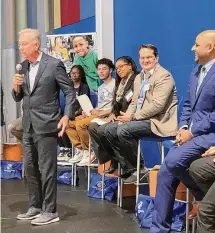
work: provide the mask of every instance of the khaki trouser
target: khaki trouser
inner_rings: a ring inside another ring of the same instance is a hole
[[[74,147],[79,149],[86,150],[89,148],[89,136],[87,128],[88,128],[91,123],[91,120],[95,118],[97,118],[97,116],[93,115],[90,116],[85,118],[83,116],[79,116],[74,119],[76,120],[70,121],[69,120],[68,128],[67,126],[66,132],[70,140]]]

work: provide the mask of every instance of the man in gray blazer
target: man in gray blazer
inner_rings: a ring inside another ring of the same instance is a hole
[[[20,73],[15,75],[13,81],[13,87],[12,94],[15,101],[21,101],[23,98],[23,121],[22,119],[23,135],[24,165],[29,191],[29,208],[27,212],[16,217],[20,220],[32,220],[31,224],[36,225],[43,225],[59,221],[58,213],[56,211],[56,206],[57,186],[56,182],[57,168],[57,137],[62,136],[68,123],[69,119],[74,119],[74,111],[75,93],[62,62],[52,57],[47,55],[40,50],[40,34],[38,30],[32,29],[24,29],[19,34],[19,49],[21,54],[26,60],[20,64],[22,67]],[[59,92],[61,88],[64,93],[66,100],[64,115],[61,119],[59,101]]]

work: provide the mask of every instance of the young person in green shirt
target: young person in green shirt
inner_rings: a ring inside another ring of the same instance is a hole
[[[73,37],[72,42],[75,55],[74,60],[74,64],[79,65],[81,65],[84,69],[86,75],[86,79],[89,86],[92,91],[97,92],[98,88],[100,85],[100,80],[96,70],[96,64],[98,60],[98,56],[96,52],[90,49],[88,42],[87,37],[83,35],[80,35]]]

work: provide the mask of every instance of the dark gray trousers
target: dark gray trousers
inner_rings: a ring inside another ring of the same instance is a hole
[[[211,156],[211,157],[202,158],[197,160],[192,163],[189,169],[189,173],[200,189],[204,192],[205,196],[204,197],[200,203],[197,218],[198,219],[197,224],[197,232],[200,233],[215,233],[215,165],[213,161],[214,158],[215,160],[215,156]]]
[[[36,134],[32,128],[31,128],[29,133],[24,132],[23,135],[24,164],[25,173],[27,180],[28,187],[29,193],[29,203],[30,207],[41,208],[44,212],[51,213],[57,212],[56,211],[57,183],[56,184],[57,169],[57,133],[41,134]]]
[[[109,123],[105,129],[105,133],[106,139],[109,142],[110,146],[114,152],[115,156],[120,163],[123,169],[124,168],[135,170],[137,167],[137,159],[138,141],[140,138],[147,137],[153,137],[155,136],[151,130],[151,124],[150,120],[142,120],[138,121],[130,121],[122,124],[118,122],[110,124]],[[141,168],[143,165],[143,161],[141,161]]]

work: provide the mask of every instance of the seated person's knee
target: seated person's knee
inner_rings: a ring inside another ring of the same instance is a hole
[[[97,130],[97,133],[99,137],[100,138],[105,136],[105,130],[101,127],[100,126]]]
[[[120,125],[117,129],[117,133],[118,137],[121,137],[130,135],[128,129],[127,125]]]
[[[8,130],[10,134],[15,128],[15,125],[14,125],[10,123],[9,125],[8,123]]]
[[[198,179],[202,177],[200,176],[199,175],[199,171],[200,167],[198,166],[198,162],[200,161],[197,160],[193,162],[192,162],[189,168],[189,172],[191,175],[191,177],[195,177],[198,176]]]
[[[96,133],[97,134],[98,129],[98,125],[96,123],[92,123],[88,128],[89,133],[91,134],[95,134]]]

